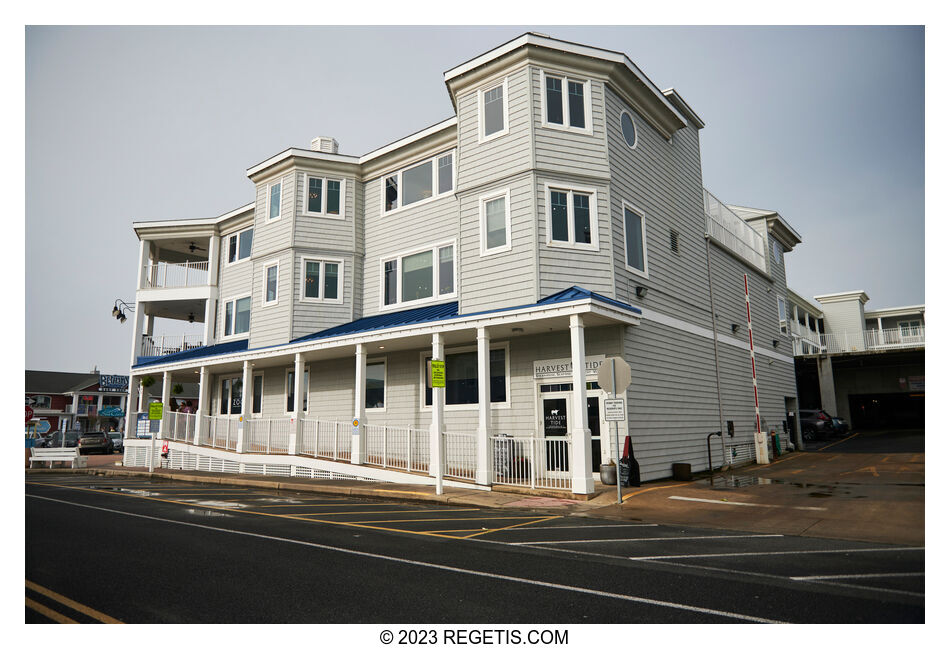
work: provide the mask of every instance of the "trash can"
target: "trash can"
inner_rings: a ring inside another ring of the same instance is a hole
[[[673,463],[672,466],[673,479],[680,481],[692,481],[691,470],[691,465],[688,463]]]

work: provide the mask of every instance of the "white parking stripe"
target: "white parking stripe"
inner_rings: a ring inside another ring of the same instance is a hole
[[[663,555],[632,557],[627,557],[632,560],[652,560],[698,558],[754,556],[787,555],[866,552],[888,552],[911,551],[923,551],[925,547],[899,547],[895,548],[862,548],[850,549],[816,550],[771,551],[761,552],[745,552],[723,553],[695,554]]]
[[[777,534],[765,534],[763,535],[713,535],[681,537],[656,537],[634,538],[606,539],[565,540],[557,541],[540,541],[509,543],[509,545],[537,545],[560,544],[593,543],[628,542],[665,541],[716,539],[763,538],[783,537],[785,535]]]
[[[825,507],[797,506],[787,506],[771,504],[750,503],[730,501],[697,498],[677,496],[669,496],[669,499],[686,501],[699,502],[720,505],[745,506],[752,507],[775,508],[788,508],[797,510],[814,511],[826,511]]]
[[[745,621],[764,623],[786,623],[782,620],[768,619],[734,612],[712,609],[673,602],[633,596],[512,576],[467,569],[343,548],[305,541],[224,528],[133,513],[30,494],[25,494],[29,497],[74,506],[103,511],[120,515],[203,529],[214,532],[244,536],[316,548],[322,550],[445,571],[553,589],[579,593],[601,597],[675,609]]]
[[[865,574],[828,575],[820,575],[806,576],[790,577],[790,579],[795,580],[807,581],[818,580],[859,579],[872,578],[907,577],[924,576],[924,572],[911,572],[907,573],[887,573]]]

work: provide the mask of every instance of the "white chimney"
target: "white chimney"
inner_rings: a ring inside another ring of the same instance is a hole
[[[339,144],[334,138],[325,136],[320,136],[313,139],[310,146],[312,151],[334,154],[338,153]]]

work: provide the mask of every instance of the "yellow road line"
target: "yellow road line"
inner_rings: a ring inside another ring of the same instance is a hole
[[[30,581],[26,579],[26,587],[45,596],[69,607],[83,614],[107,624],[124,624],[119,620],[107,615],[64,596],[54,592]]]
[[[255,507],[259,508],[282,507],[329,507],[362,506],[372,507],[375,506],[380,506],[380,503],[350,503],[328,504],[317,504],[298,503],[294,504],[257,505]],[[239,502],[244,503],[248,501],[227,501],[230,502]]]
[[[358,511],[336,512],[295,512],[294,514],[300,516],[325,516],[348,515],[365,514],[363,515],[376,514],[391,514],[398,513],[402,514],[420,512],[424,513],[433,512],[453,512],[480,511],[476,508],[471,508],[467,509],[431,509],[409,510],[395,510],[373,511]]]
[[[78,622],[55,611],[27,597],[25,600],[26,607],[36,611],[49,619],[50,619],[61,624],[78,624]]]
[[[400,530],[350,522],[305,518],[288,514],[274,514],[242,510],[229,507],[224,507],[158,498],[127,493],[93,489],[82,487],[72,487],[61,485],[54,485],[60,488],[79,490],[95,493],[129,497],[169,503],[192,507],[198,507],[233,513],[242,513],[319,523],[391,532],[396,531],[411,534],[430,536],[440,536],[437,534],[408,530]],[[34,483],[28,481],[24,484],[31,484],[43,486],[49,486],[42,483]],[[459,537],[445,536],[444,538],[457,538]]]
[[[395,493],[417,495],[424,495],[428,492],[420,491],[416,491],[394,490],[378,489],[374,491],[390,493]]]
[[[630,493],[622,497],[622,501],[626,502],[625,501],[630,498],[647,492],[660,489],[673,488],[687,486],[691,483],[685,483],[683,484],[665,485],[661,486],[653,487]]]
[[[475,533],[462,538],[473,538],[480,535],[492,532],[497,532],[523,526],[551,520],[563,517],[559,515],[550,516],[522,523],[512,525],[500,528],[478,531],[480,532]]]
[[[523,519],[530,517],[476,517],[459,519],[457,518],[431,518],[409,519],[372,520],[370,521],[352,521],[351,523],[361,524],[362,523],[370,523],[385,524],[411,522],[420,522],[425,521],[429,522],[440,521],[457,521],[462,520],[466,521],[487,520],[500,520]]]
[[[818,449],[820,451],[833,446],[841,443],[859,435],[859,433],[855,433],[851,435],[850,436],[828,445]]]

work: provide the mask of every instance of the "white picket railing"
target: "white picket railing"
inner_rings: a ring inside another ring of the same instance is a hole
[[[208,285],[209,279],[208,268],[209,270],[209,261],[198,261],[173,264],[164,262],[145,264],[145,288],[164,288],[198,286]]]
[[[325,459],[341,461],[349,461],[351,457],[352,444],[351,437],[352,425],[348,422],[341,422],[312,419],[303,419],[301,432],[297,442],[297,454],[304,455]]]
[[[163,425],[162,438],[188,442],[193,441],[197,422],[197,414],[174,412],[165,412],[163,419]]]
[[[204,417],[205,425],[202,437],[199,441],[200,445],[231,450],[236,450],[238,427],[239,422],[237,418],[202,415]]]
[[[476,476],[476,436],[468,433],[443,432],[443,476],[475,481]]]
[[[415,472],[427,472],[429,467],[429,431],[408,426],[364,425],[363,432],[366,436],[365,446],[366,454],[365,464],[389,468],[395,468]]]
[[[245,421],[244,436],[244,451],[248,453],[277,454],[287,454],[289,450],[290,436],[294,428],[293,420],[289,418],[279,418],[277,419],[251,419]]]
[[[572,451],[570,437],[550,437],[542,438],[499,435],[491,438],[492,479],[494,483],[530,487],[569,490],[571,486],[570,468]]]
[[[704,206],[706,217],[706,230],[708,235],[756,268],[764,273],[768,272],[766,263],[765,240],[758,232],[704,188]]]
[[[793,337],[793,350],[796,355],[802,355],[824,353],[832,354],[841,353],[885,350],[920,347],[925,345],[925,327],[897,328],[880,330],[870,329],[859,332],[843,332],[816,334],[801,338]]]
[[[139,355],[145,357],[160,356],[179,352],[200,347],[204,345],[203,335],[197,334],[161,335],[152,335],[144,334],[142,337]]]

